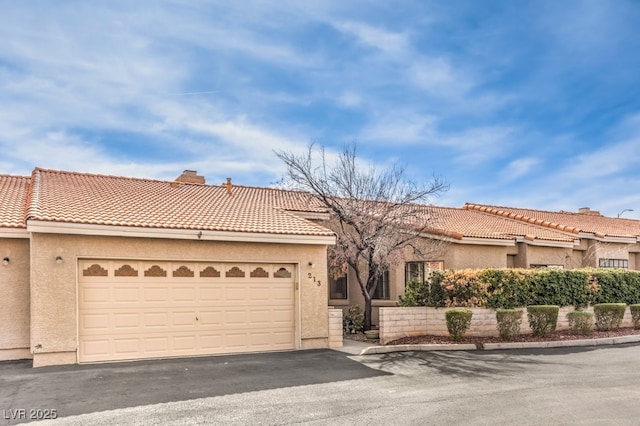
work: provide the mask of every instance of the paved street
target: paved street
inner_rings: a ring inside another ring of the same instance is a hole
[[[369,368],[348,358],[347,354],[330,350],[298,351],[145,361],[121,363],[48,367],[32,369],[28,362],[0,362],[0,425],[17,423],[43,413],[35,413],[31,416],[30,410],[55,410],[59,417],[138,406],[250,392],[380,376],[388,373]]]
[[[176,401],[63,418],[42,424],[78,425],[83,424],[283,424],[302,423],[318,425],[331,424],[445,424],[492,425],[496,424],[637,425],[640,418],[640,344],[591,348],[573,348],[515,351],[398,353],[354,358],[374,371],[380,370],[392,374],[347,380],[333,380],[261,390],[247,391],[197,399]],[[314,351],[315,355],[330,356],[331,351]]]

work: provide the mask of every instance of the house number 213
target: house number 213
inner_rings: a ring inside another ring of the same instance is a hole
[[[308,273],[308,278],[313,282],[317,284],[317,286],[319,286],[321,285],[321,281],[316,279],[316,277],[311,274],[313,273]]]

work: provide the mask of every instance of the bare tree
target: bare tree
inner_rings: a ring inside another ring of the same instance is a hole
[[[424,236],[434,216],[426,204],[432,196],[447,190],[448,186],[439,178],[435,177],[428,183],[420,185],[406,180],[404,168],[395,166],[380,171],[373,166],[362,167],[358,164],[355,145],[343,148],[332,165],[328,163],[324,147],[314,148],[314,144],[310,144],[306,152],[301,155],[280,151],[275,153],[287,166],[286,180],[296,189],[308,192],[330,211],[331,217],[327,225],[338,235],[336,245],[329,248],[329,265],[333,270],[340,269],[345,273],[348,266],[353,270],[365,300],[365,330],[371,329],[371,304],[380,276],[410,247],[418,257],[424,254]]]

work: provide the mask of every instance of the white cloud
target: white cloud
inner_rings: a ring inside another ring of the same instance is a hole
[[[502,171],[501,174],[505,180],[515,180],[532,172],[541,162],[539,158],[529,157],[519,158],[511,161]]]
[[[432,139],[434,134],[435,119],[431,116],[422,116],[406,110],[400,110],[384,115],[376,116],[368,127],[365,127],[358,139],[369,141],[380,141],[378,142],[409,144],[428,141]]]
[[[348,21],[346,22],[336,22],[332,24],[340,31],[354,36],[363,44],[381,51],[391,56],[400,57],[407,55],[409,51],[409,43],[407,34],[388,31],[384,29],[366,24],[361,22]]]

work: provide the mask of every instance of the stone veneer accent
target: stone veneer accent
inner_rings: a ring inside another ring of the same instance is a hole
[[[400,338],[425,335],[448,336],[445,317],[445,313],[449,308],[415,307],[381,307],[379,311],[380,344],[384,344]],[[473,313],[470,329],[466,332],[468,336],[498,336],[496,316],[494,309],[478,308],[469,308]],[[566,314],[574,310],[572,306],[560,307],[557,326],[557,330],[565,330],[569,328],[568,320]],[[521,330],[521,334],[530,334],[531,330],[528,324],[526,310],[522,307],[523,315]],[[621,327],[632,327],[633,325],[629,308],[627,307]],[[585,311],[593,312],[593,307],[587,307]]]
[[[342,310],[338,308],[329,307],[329,348],[343,348],[343,314]]]

